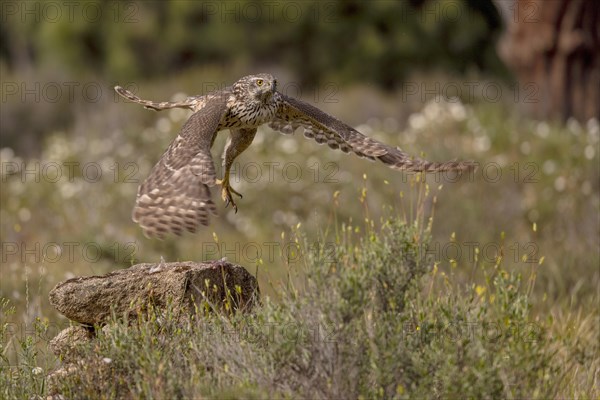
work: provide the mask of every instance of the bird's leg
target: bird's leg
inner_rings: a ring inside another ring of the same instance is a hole
[[[237,214],[237,206],[234,201],[232,194],[242,197],[242,195],[231,187],[230,182],[230,170],[236,157],[249,147],[256,133],[256,128],[240,128],[238,129],[231,129],[230,137],[224,151],[224,158],[223,162],[225,170],[224,175],[222,180],[217,180],[217,184],[222,186],[221,196],[227,207],[230,203]]]
[[[237,206],[233,199],[232,193],[237,195],[241,198],[243,197],[240,193],[234,190],[229,183],[229,179],[230,171],[227,169],[222,180],[217,179],[216,183],[222,186],[221,194],[222,198],[226,205],[226,207],[231,204],[232,207],[237,214]]]

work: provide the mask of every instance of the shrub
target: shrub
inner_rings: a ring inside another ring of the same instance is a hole
[[[560,396],[569,381],[555,349],[563,345],[551,334],[550,325],[530,317],[529,288],[519,273],[505,271],[500,260],[483,271],[485,285],[457,284],[452,274],[441,273],[426,255],[429,227],[397,217],[389,219],[377,230],[371,220],[362,228],[344,224],[338,231],[332,246],[312,246],[296,231],[295,240],[304,257],[304,269],[291,272],[286,286],[278,290],[279,299],[266,298],[254,314],[222,315],[202,306],[187,320],[178,320],[166,310],[154,310],[132,326],[118,319],[98,331],[97,339],[82,348],[85,356],[73,371],[58,382],[57,391],[70,398],[176,398],[202,396],[221,398],[496,398],[504,397],[547,398]],[[4,394],[9,397],[20,395],[19,386],[4,380]],[[37,380],[29,380],[23,370],[16,381],[34,388]],[[594,391],[593,385],[579,390]],[[598,360],[588,359],[591,367]]]

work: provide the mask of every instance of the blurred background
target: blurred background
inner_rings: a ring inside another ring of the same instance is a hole
[[[27,323],[38,317],[53,323],[66,323],[47,302],[48,291],[60,281],[75,276],[101,274],[139,262],[216,259],[224,256],[258,274],[263,293],[269,294],[292,269],[302,267],[302,257],[289,239],[291,230],[299,229],[317,246],[327,245],[329,234],[346,221],[379,220],[390,213],[410,216],[418,193],[411,176],[322,147],[298,134],[288,137],[261,127],[253,145],[237,160],[231,185],[243,194],[237,215],[225,207],[214,193],[221,215],[198,234],[160,241],[146,239],[130,217],[136,190],[190,114],[182,110],[153,112],[119,99],[111,88],[119,83],[146,99],[161,101],[205,93],[231,84],[243,75],[266,71],[278,77],[282,92],[310,102],[372,137],[433,160],[474,159],[481,167],[470,177],[428,176],[430,210],[436,197],[431,254],[442,270],[451,271],[469,282],[478,279],[474,265],[492,268],[499,256],[512,267],[527,272],[541,262],[536,287],[538,310],[595,312],[599,277],[599,171],[600,58],[599,2],[542,1],[440,0],[291,2],[286,1],[178,1],[2,2],[0,27],[1,119],[1,295],[17,307],[17,321]],[[227,133],[220,134],[212,150],[217,168]]]

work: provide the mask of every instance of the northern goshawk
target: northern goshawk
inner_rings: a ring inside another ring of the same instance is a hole
[[[240,196],[229,184],[230,172],[234,159],[249,147],[255,136],[258,126],[268,123],[271,128],[285,134],[291,134],[301,126],[305,136],[333,148],[373,160],[379,160],[392,169],[417,172],[462,171],[474,167],[474,163],[454,161],[440,163],[412,157],[398,148],[387,145],[366,136],[349,126],[311,105],[278,92],[276,79],[269,74],[257,74],[241,78],[230,87],[201,96],[193,96],[179,102],[154,102],[141,99],[119,85],[114,88],[118,94],[149,109],[160,110],[175,108],[187,108],[194,112],[152,170],[149,176],[139,187],[132,217],[142,228],[146,236],[162,238],[169,233],[180,235],[184,230],[195,232],[200,224],[208,226],[210,214],[216,214],[216,207],[211,198],[210,187],[221,184],[223,200],[237,210],[232,194]],[[210,150],[218,132],[224,129],[230,129],[230,136],[223,155],[224,175],[222,180],[217,180]]]

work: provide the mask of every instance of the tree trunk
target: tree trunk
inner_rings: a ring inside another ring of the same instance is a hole
[[[584,122],[591,118],[600,118],[600,0],[494,0],[506,23],[506,31],[499,44],[499,54],[515,74],[518,81],[519,101],[527,113],[536,118],[559,118],[563,120],[572,117]]]

